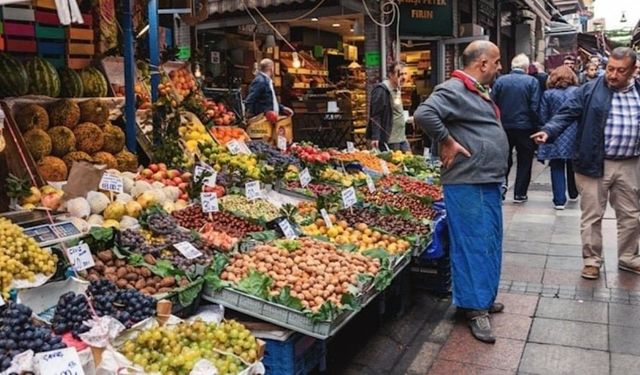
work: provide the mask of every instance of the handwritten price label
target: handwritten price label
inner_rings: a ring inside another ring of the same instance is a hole
[[[65,348],[36,354],[34,358],[36,363],[36,367],[40,374],[57,375],[85,375],[77,352],[75,348]]]
[[[383,174],[385,174],[385,175],[390,173],[387,163],[385,160],[381,160],[380,162],[380,166]]]
[[[95,264],[94,260],[91,254],[89,246],[86,244],[79,244],[81,245],[74,246],[67,249],[67,254],[70,261],[73,267],[77,271],[82,271],[93,267]]]
[[[355,152],[355,146],[353,142],[346,142],[347,148],[347,152],[351,153],[354,152]]]
[[[424,158],[428,161],[429,160],[431,159],[431,155],[430,150],[428,147],[425,147],[423,153]]]
[[[287,140],[286,138],[282,136],[278,136],[277,141],[277,148],[282,151],[286,151],[287,149]]]
[[[303,188],[305,187],[311,182],[312,178],[308,169],[307,167],[300,172],[299,177],[300,184]]]
[[[279,226],[281,229],[286,238],[291,239],[296,238],[297,236],[291,224],[288,220],[287,221],[286,219],[279,222]]]
[[[333,225],[333,224],[329,215],[327,211],[324,208],[320,210],[320,212],[327,228],[331,228]]]
[[[250,181],[252,182],[247,182],[245,185],[245,195],[248,200],[255,200],[261,198],[262,194],[261,195],[260,182],[258,181]]]
[[[186,241],[184,241],[173,245],[184,257],[191,260],[199,257],[202,256],[202,252],[201,252],[190,243]]]
[[[376,188],[372,178],[368,175],[366,175],[366,182],[369,192],[372,193],[376,191]]]
[[[251,150],[248,147],[244,141],[241,140],[237,142],[239,143],[240,151],[239,152],[243,154],[250,155],[252,154]]]
[[[104,173],[101,179],[99,184],[99,188],[106,191],[110,191],[116,193],[123,193],[124,186],[123,179],[120,177],[110,173]]]
[[[202,192],[201,195],[201,204],[203,213],[219,212],[219,205],[218,201],[217,194],[212,192]]]
[[[351,207],[357,203],[357,198],[355,188],[351,187],[344,190],[342,190],[341,194],[344,207],[345,208],[349,208]]]
[[[194,170],[194,181],[199,179],[205,172],[211,174],[203,180],[203,185],[210,186],[215,186],[217,179],[217,172],[211,167],[205,164],[201,165],[197,165]]]
[[[227,143],[227,148],[232,155],[236,155],[240,153],[241,151],[241,147],[238,141],[236,140],[232,140]]]

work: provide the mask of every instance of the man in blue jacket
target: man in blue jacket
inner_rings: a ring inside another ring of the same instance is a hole
[[[249,88],[249,92],[245,100],[246,110],[250,117],[271,111],[273,111],[277,114],[283,114],[289,116],[294,113],[291,109],[279,104],[275,91],[272,78],[274,74],[274,62],[269,59],[262,59],[259,64],[259,72],[252,82]]]
[[[529,136],[538,129],[538,110],[541,92],[539,83],[537,79],[527,74],[530,62],[526,55],[520,54],[513,58],[511,65],[512,73],[499,77],[493,86],[491,96],[501,110],[501,121],[506,131],[509,143],[508,172],[513,164],[512,155],[514,147],[517,153],[517,166],[514,193],[514,203],[522,203],[527,201],[527,193],[531,177],[532,162],[535,154],[536,146]]]
[[[603,262],[602,251],[603,245],[601,225],[608,199],[615,210],[617,222],[618,269],[640,274],[640,257],[638,253],[638,242],[640,238],[640,204],[638,200],[640,185],[640,83],[634,81],[633,76],[637,55],[631,48],[620,47],[613,50],[606,66],[605,74],[579,87],[570,99],[566,101],[558,113],[538,132],[531,136],[538,144],[553,140],[576,120],[578,125],[573,161],[577,186],[581,196],[581,234],[584,265],[581,277],[588,279],[597,279]]]

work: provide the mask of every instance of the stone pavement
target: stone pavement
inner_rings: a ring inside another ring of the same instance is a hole
[[[369,306],[362,318],[351,324],[330,343],[328,373],[333,374],[569,374],[640,374],[640,275],[617,270],[616,226],[613,212],[608,209],[603,225],[605,244],[605,263],[599,280],[589,281],[579,277],[582,266],[579,230],[579,208],[577,203],[569,203],[565,211],[555,211],[552,206],[548,170],[536,163],[529,202],[521,205],[512,204],[512,195],[504,203],[505,234],[502,276],[498,300],[506,304],[505,312],[491,317],[498,340],[495,345],[482,344],[472,337],[466,324],[450,305],[450,300],[415,291],[412,297],[413,303],[404,316],[377,321],[376,306]]]

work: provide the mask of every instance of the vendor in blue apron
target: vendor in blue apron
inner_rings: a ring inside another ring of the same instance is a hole
[[[500,120],[499,110],[490,98],[488,87],[492,84],[501,68],[500,61],[500,52],[497,46],[487,41],[474,41],[463,52],[463,70],[454,71],[450,79],[436,87],[431,96],[417,108],[414,114],[415,121],[437,144],[443,166],[442,179],[448,222],[453,288],[453,304],[465,311],[473,336],[484,342],[492,343],[496,340],[491,327],[490,313],[502,312],[504,305],[496,302],[501,271],[503,228],[501,188],[507,171],[508,141]]]

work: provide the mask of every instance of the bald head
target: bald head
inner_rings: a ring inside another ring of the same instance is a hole
[[[259,68],[262,73],[266,74],[271,77],[273,76],[274,64],[274,62],[270,59],[266,58],[261,60],[259,64]]]
[[[474,41],[467,46],[463,52],[462,59],[465,72],[475,78],[480,83],[484,85],[490,85],[495,79],[501,68],[500,61],[500,52],[498,47],[491,41]]]

